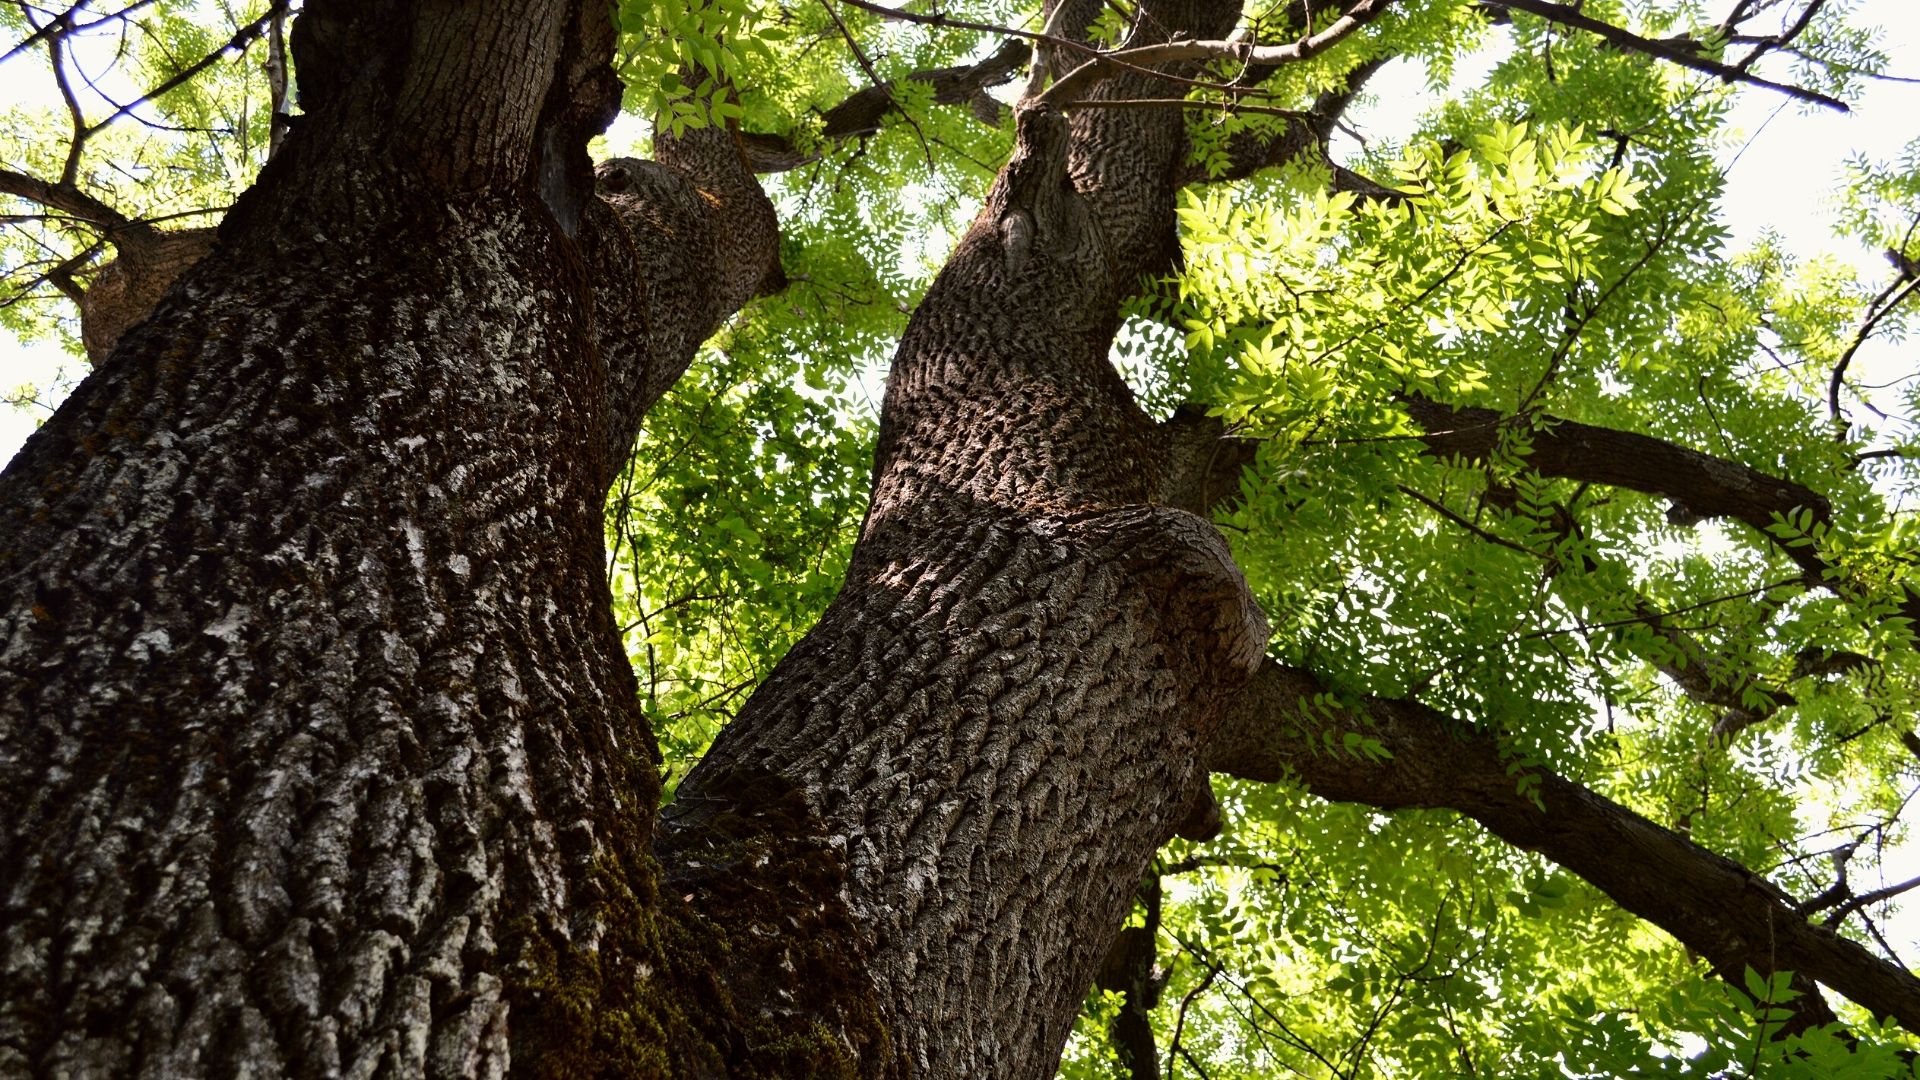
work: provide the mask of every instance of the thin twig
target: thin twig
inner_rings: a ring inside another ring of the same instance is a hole
[[[1262,46],[1228,40],[1200,41],[1175,41],[1098,54],[1090,61],[1058,80],[1037,99],[1058,106],[1083,96],[1093,85],[1115,74],[1114,68],[1142,67],[1175,61],[1230,59],[1245,65],[1275,66],[1302,61],[1322,54],[1382,13],[1393,0],[1358,0],[1327,28],[1284,45]]]
[[[1489,532],[1453,511],[1439,502],[1406,485],[1397,485],[1399,490],[1453,523],[1484,540],[1529,556],[1537,558],[1540,554],[1522,545]]]
[[[1837,361],[1830,376],[1828,400],[1831,417],[1836,426],[1838,438],[1844,439],[1849,427],[1840,405],[1840,394],[1845,373],[1854,357],[1881,322],[1920,288],[1920,278],[1901,275],[1880,292],[1868,305],[1868,313],[1846,349]]]
[[[821,4],[845,41],[856,60],[868,77],[873,87],[883,91],[889,82],[880,76],[876,69],[833,6],[833,0],[821,0]],[[887,94],[887,104],[900,114],[914,130],[920,142],[929,172],[934,171],[935,167],[926,135],[915,118],[900,104],[894,95]]]
[[[1169,1056],[1181,1052],[1181,1042],[1186,1016],[1190,1006],[1197,996],[1206,991],[1220,974],[1222,969],[1220,965],[1215,964],[1209,970],[1205,978],[1189,990],[1183,997],[1177,1013],[1176,1023],[1171,1038],[1169,1049]],[[1170,1069],[1170,1080],[1172,1073]]]
[[[1552,380],[1587,326],[1598,314],[1612,296],[1629,280],[1648,265],[1652,259],[1665,247],[1678,223],[1670,221],[1636,262],[1606,287],[1596,299],[1574,320],[1539,379],[1522,400],[1516,412],[1526,412]]]
[[[1770,49],[1783,48],[1789,45],[1805,31],[1814,16],[1821,8],[1827,0],[1811,0],[1793,25],[1776,37],[1768,38],[1756,43],[1753,49],[1735,65],[1738,70],[1745,72]]]
[[[1907,880],[1856,896],[1839,907],[1825,920],[1825,925],[1830,928],[1838,926],[1843,920],[1855,912],[1869,905],[1893,898],[1916,888],[1920,888],[1920,875]]]
[[[1620,48],[1636,52],[1717,77],[1727,82],[1740,82],[1772,89],[1798,99],[1815,103],[1843,112],[1851,111],[1846,103],[1831,96],[1801,87],[1772,81],[1751,74],[1741,69],[1664,42],[1646,38],[1620,27],[1597,20],[1580,12],[1577,5],[1565,5],[1544,0],[1489,0],[1493,5],[1531,14],[1548,21],[1590,32]]]
[[[232,50],[242,49],[264,33],[271,21],[285,10],[287,0],[272,0],[266,14],[236,31],[226,43],[180,71],[137,99],[121,106],[106,117],[87,128],[85,135],[89,137],[125,116],[140,106],[161,97],[189,81],[211,66]]]

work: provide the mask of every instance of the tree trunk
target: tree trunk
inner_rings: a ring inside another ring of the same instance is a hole
[[[1153,854],[1207,797],[1203,750],[1210,727],[1263,654],[1267,630],[1221,537],[1206,520],[1165,504],[1173,444],[1139,408],[1107,359],[1123,291],[1172,259],[1172,179],[1184,145],[1177,114],[1091,109],[1070,122],[1052,109],[1017,110],[1017,148],[980,214],[912,319],[894,360],[884,406],[873,497],[843,590],[815,629],[791,651],[680,787],[660,847],[677,887],[695,894],[757,874],[755,860],[784,846],[839,853],[879,1010],[909,1071],[922,1077],[1051,1076],[1081,1000]],[[1236,10],[1201,4],[1155,8],[1168,32],[1224,33]],[[807,808],[774,821],[756,808],[775,797]],[[1144,96],[1132,79],[1115,81],[1111,94]]]
[[[1221,484],[1216,431],[1189,414],[1154,425],[1106,360],[1124,295],[1174,259],[1172,200],[1185,146],[1175,110],[1020,108],[1015,155],[903,337],[887,389],[871,503],[843,590],[656,818],[657,758],[609,610],[599,508],[641,417],[733,309],[779,280],[776,223],[730,131],[657,139],[658,160],[608,162],[596,182],[583,148],[618,103],[606,9],[576,0],[500,5],[308,3],[292,35],[306,117],[196,263],[0,476],[0,988],[0,1075],[1047,1076],[1155,848],[1213,821],[1207,766],[1265,779],[1301,756],[1267,718],[1312,686],[1262,660],[1267,630],[1221,537],[1202,516]],[[1539,847],[1707,953],[1722,971],[1762,966],[1792,911],[1733,866],[1554,778],[1551,821],[1508,791],[1496,741],[1452,739],[1430,711],[1384,703],[1390,739],[1431,768],[1307,773],[1316,791],[1384,806],[1456,804],[1517,845]],[[1828,934],[1781,934],[1784,956],[1885,1014],[1919,1024],[1920,984]],[[1141,13],[1153,37],[1219,38],[1240,10],[1214,0],[1165,0]],[[1621,882],[1620,836],[1693,874],[1678,893]],[[1092,86],[1093,97],[1156,97],[1151,76],[1128,69]],[[1050,31],[1080,35],[1098,3],[1056,0]]]
[[[605,8],[553,0],[513,12],[491,6],[309,4],[293,36],[307,117],[222,227],[219,243],[97,369],[0,478],[0,675],[0,1075],[380,1075],[708,1071],[731,1050],[724,1035],[693,1030],[713,1014],[649,989],[648,975],[678,973],[701,941],[657,914],[649,844],[658,789],[654,753],[611,614],[602,567],[600,505],[642,411],[684,369],[695,347],[773,271],[773,216],[724,131],[662,142],[662,163],[621,163],[606,178],[623,193],[596,200],[585,145],[618,104]]]

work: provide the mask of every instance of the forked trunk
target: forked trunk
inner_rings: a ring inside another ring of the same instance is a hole
[[[1017,154],[902,341],[888,393],[872,505],[844,592],[685,783],[655,844],[656,761],[611,617],[601,568],[600,501],[640,417],[724,316],[777,275],[771,212],[725,131],[659,140],[660,163],[611,163],[595,199],[583,145],[612,108],[611,31],[599,6],[369,8],[314,0],[293,36],[307,118],[221,230],[219,245],[101,365],[0,480],[0,866],[0,1071],[88,1075],[490,1075],[501,1074],[1046,1076],[1151,852],[1203,802],[1208,727],[1260,656],[1265,629],[1217,532],[1169,503],[1171,447],[1106,362],[1120,296],[1168,262],[1181,122],[1164,111],[1022,111]],[[1157,11],[1162,32],[1224,33],[1238,8],[1200,2]],[[1100,92],[1143,96],[1133,76]]]

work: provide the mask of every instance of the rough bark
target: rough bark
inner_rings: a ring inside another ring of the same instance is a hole
[[[1017,149],[973,225],[909,324],[888,379],[871,507],[843,590],[817,627],[788,655],[681,787],[660,848],[671,865],[699,862],[716,819],[742,817],[771,785],[800,796],[819,832],[789,842],[844,852],[852,912],[866,939],[880,1010],[909,1070],[929,1077],[1050,1076],[1076,1011],[1155,849],[1186,821],[1205,779],[1200,750],[1222,701],[1258,660],[1266,630],[1218,533],[1205,520],[1164,504],[1169,447],[1106,360],[1121,294],[1173,258],[1171,199],[1183,138],[1178,116],[1090,110],[1069,122],[1048,108],[1017,111]],[[1237,12],[1224,4],[1156,7],[1164,32],[1222,32]]]
[[[706,925],[657,901],[649,845],[658,780],[601,572],[600,503],[639,414],[725,314],[770,276],[772,216],[724,132],[688,141],[621,197],[598,203],[584,146],[618,101],[605,8],[554,1],[516,9],[310,3],[293,36],[307,117],[222,227],[220,243],[96,369],[0,480],[0,866],[0,1075],[477,1075],[693,1070],[857,1052],[867,1038],[847,1027],[849,1050],[740,1044],[751,1021],[724,1033],[725,998],[687,959]],[[841,933],[830,910],[812,924],[823,941]]]
[[[160,298],[184,272],[212,250],[216,230],[209,228],[160,232],[118,240],[118,257],[99,268],[80,299],[81,337],[90,362],[102,363],[123,334],[154,309]]]

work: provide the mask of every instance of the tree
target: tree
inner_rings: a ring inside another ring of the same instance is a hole
[[[1834,852],[1831,888],[1795,891],[1822,841],[1803,838],[1788,765],[1800,778],[1854,778],[1837,812],[1895,819],[1913,766],[1907,450],[1852,421],[1850,368],[1863,343],[1900,327],[1914,285],[1914,169],[1862,169],[1849,224],[1893,255],[1893,283],[1875,294],[1824,267],[1804,280],[1775,251],[1732,265],[1694,265],[1720,239],[1709,217],[1724,96],[1685,73],[1756,83],[1820,103],[1880,67],[1865,41],[1817,0],[1756,31],[1757,6],[1739,2],[1718,25],[1610,5],[1352,2],[1337,11],[1156,0],[1132,10],[1065,0],[1023,32],[1012,10],[956,15],[823,3],[818,9],[307,4],[291,26],[301,116],[146,318],[90,333],[116,345],[0,478],[1,1059],[10,1073],[1045,1076],[1085,1006],[1131,1074],[1292,1065],[1310,1073],[1660,1069],[1664,1046],[1701,1032],[1703,1070],[1897,1066],[1920,1025],[1920,981],[1864,942],[1870,903],[1848,874],[1869,835]],[[89,15],[18,9],[22,46],[45,49],[71,109],[72,131],[52,179],[1,173],[7,192],[81,221],[28,224],[69,247],[34,276],[79,298],[113,286],[97,245],[113,245],[124,297],[154,296],[160,239],[144,219],[84,189],[80,166],[96,122],[72,94],[62,50]],[[907,288],[860,231],[941,220],[946,194],[991,175],[980,209],[897,337],[864,505],[841,490],[863,452],[777,430],[796,419],[824,442],[852,357],[894,328],[889,305],[860,304]],[[1518,44],[1476,96],[1435,123],[1436,139],[1334,166],[1328,143],[1386,59],[1415,54],[1442,66],[1501,22]],[[624,94],[657,118],[651,159],[589,157]],[[1632,556],[1704,519],[1732,519],[1737,557],[1659,556],[1651,572]],[[742,395],[683,380],[702,343],[754,297],[709,370],[733,364],[771,385]],[[708,749],[714,700],[693,682],[772,664]],[[713,600],[682,576],[727,561],[757,600],[694,625]],[[1261,969],[1281,944],[1335,971],[1316,994]],[[779,214],[753,173],[840,162],[840,174],[779,190]],[[717,494],[725,470],[802,490],[777,498]],[[1317,920],[1365,905],[1378,938],[1325,934]],[[1803,61],[1798,83],[1755,71],[1769,52]],[[1005,114],[985,89],[1032,70]],[[603,507],[614,489],[615,573],[606,572]],[[1603,955],[1633,941],[1631,915],[1672,936]],[[924,157],[927,179],[903,186],[895,169]],[[886,71],[871,54],[902,19]],[[1755,354],[1781,353],[1780,375],[1752,370]]]

